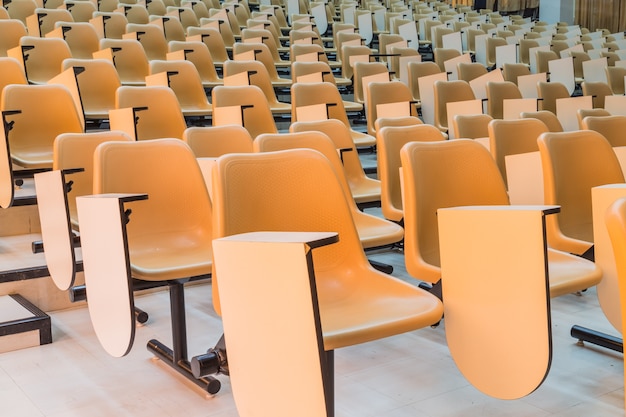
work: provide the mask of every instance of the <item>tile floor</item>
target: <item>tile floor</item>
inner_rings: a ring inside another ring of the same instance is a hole
[[[456,368],[447,350],[443,325],[336,351],[336,416],[437,417],[468,416],[623,416],[624,398],[623,356],[600,348],[578,346],[568,333],[573,323],[615,333],[599,309],[594,289],[581,296],[569,295],[553,300],[553,359],[551,371],[543,385],[532,394],[522,399],[510,401],[495,400],[484,395],[468,384]],[[167,293],[162,291],[137,297],[137,305],[151,314],[147,325],[138,328],[134,347],[128,356],[118,359],[109,357],[101,348],[91,328],[87,308],[76,308],[52,313],[54,342],[49,345],[0,354],[0,415],[10,417],[84,417],[134,416],[237,417],[227,377],[220,377],[222,389],[216,396],[208,396],[151,357],[144,344],[150,339],[157,338],[169,343],[169,318]],[[213,311],[209,283],[187,288],[187,315],[191,354],[198,354],[214,344],[221,333],[220,321]],[[394,275],[416,282],[406,276],[401,253],[387,252],[373,255],[375,259],[396,265]]]

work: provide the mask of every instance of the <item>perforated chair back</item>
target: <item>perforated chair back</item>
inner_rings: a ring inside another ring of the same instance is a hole
[[[413,142],[404,146],[400,152],[403,171],[403,196],[405,239],[405,261],[408,273],[419,279],[434,283],[440,279],[439,237],[436,212],[440,208],[477,205],[508,205],[509,201],[504,182],[495,162],[485,147],[477,142],[470,140],[459,139],[451,141],[423,142]]]
[[[83,127],[72,97],[70,93],[65,87],[58,85],[15,85],[7,85],[3,90],[1,107],[1,111],[20,111],[21,113],[8,116],[7,122],[14,122],[12,129],[8,134],[11,156],[13,160],[17,165],[30,168],[48,168],[52,167],[53,143],[57,135],[64,133],[83,133]]]
[[[381,208],[384,217],[392,221],[401,222],[404,216],[402,201],[400,174],[401,163],[400,158],[400,149],[407,143],[415,141],[441,141],[445,139],[441,131],[430,125],[420,124],[402,126],[382,126],[377,132],[377,173],[381,183]]]
[[[116,109],[131,108],[144,109],[137,112],[136,130],[137,140],[141,140],[165,138],[175,138],[182,139],[183,132],[186,128],[186,124],[177,98],[173,91],[169,88],[160,86],[146,87],[136,87],[122,86],[117,90],[116,97]]]
[[[605,137],[613,147],[620,146],[626,146],[626,137],[624,134],[626,127],[626,116],[617,115],[613,116],[603,115],[605,116],[587,116],[582,119],[582,129],[596,131]]]
[[[541,155],[544,177],[544,200],[546,204],[557,204],[562,207],[555,220],[548,223],[548,238],[552,238],[551,247],[578,254],[584,253],[591,245],[593,241],[591,201],[591,188],[596,186],[624,182],[624,177],[618,160],[609,142],[599,133],[592,131],[575,131],[577,132],[544,133],[539,137],[538,144]]]

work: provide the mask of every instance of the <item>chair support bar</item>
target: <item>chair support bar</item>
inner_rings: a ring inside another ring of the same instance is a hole
[[[601,332],[591,329],[576,325],[574,325],[571,329],[570,333],[572,337],[577,339],[581,343],[586,342],[609,349],[614,351],[623,353],[623,339]]]
[[[211,376],[208,376],[196,379],[192,371],[192,367],[188,358],[185,310],[184,285],[185,280],[168,281],[170,297],[173,349],[171,349],[155,339],[150,340],[147,344],[147,349],[169,366],[206,391],[211,394],[215,394],[220,390],[221,386],[220,381]]]
[[[79,286],[74,286],[69,289],[69,296],[72,303],[80,301],[87,301],[86,289],[85,285],[77,285]],[[149,317],[148,313],[141,309],[135,306],[134,309],[135,320],[140,324],[144,324],[148,321]]]

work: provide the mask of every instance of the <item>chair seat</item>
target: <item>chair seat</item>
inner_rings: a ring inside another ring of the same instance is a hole
[[[376,201],[380,201],[381,195],[381,186],[379,181],[369,178],[365,178],[364,180],[357,183],[350,183],[352,194],[356,203],[358,204],[372,202]]]
[[[351,136],[353,141],[357,147],[372,147],[376,145],[376,138],[368,134],[351,130]]]
[[[438,299],[418,288],[389,276],[383,276],[370,269],[349,271],[368,285],[351,286],[342,293],[333,284],[338,282],[329,278],[320,279],[324,272],[319,271],[317,281],[330,284],[331,289],[321,285],[318,289],[324,346],[327,351],[366,342],[431,325],[440,320],[442,313],[442,306]]]
[[[130,255],[132,262],[131,267],[133,277],[148,281],[164,281],[186,277],[206,275],[212,273],[212,255],[209,242],[210,236],[203,240],[201,236],[183,236],[178,234],[170,236],[161,235],[157,237],[149,235],[142,239],[136,239],[132,242]],[[136,243],[138,250],[132,250]],[[154,243],[159,241],[163,244]],[[137,242],[141,240],[145,242]]]
[[[291,114],[292,108],[290,103],[276,102],[278,103],[270,103],[270,108],[272,113],[275,114]]]
[[[355,213],[354,220],[362,245],[366,249],[391,245],[401,241],[404,235],[404,230],[400,225],[362,212]]]
[[[344,108],[346,112],[359,112],[363,110],[363,104],[355,102],[349,101],[343,101]]]
[[[550,289],[550,296],[555,297],[576,292],[588,288],[592,287],[599,283],[602,277],[602,271],[593,263],[574,255],[556,250],[548,249],[548,257]]]
[[[11,149],[11,157],[14,163],[22,167],[31,168],[38,168],[51,167],[53,162],[53,154],[51,148],[42,147],[40,148],[29,148],[24,151]]]

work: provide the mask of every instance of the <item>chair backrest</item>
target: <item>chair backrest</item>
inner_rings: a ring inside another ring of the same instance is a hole
[[[491,154],[495,160],[505,182],[507,184],[506,164],[505,159],[507,155],[511,155],[538,151],[537,139],[543,133],[548,132],[548,128],[541,120],[532,118],[527,119],[509,120],[494,120],[488,124],[488,129]]]
[[[187,41],[170,41],[168,44],[168,48],[170,52],[183,51],[185,59],[186,60],[194,64],[203,83],[208,83],[212,85],[223,83],[223,80],[220,79],[218,75],[210,52],[205,43],[201,42]]]
[[[626,75],[626,68],[611,66],[604,68],[607,76],[608,83],[614,95],[622,95],[625,93],[624,82],[624,78]]]
[[[517,85],[517,80],[519,76],[530,75],[530,68],[526,64],[516,63],[503,63],[503,74],[504,80],[512,82]]]
[[[249,51],[254,51],[255,55],[255,60],[262,62],[271,78],[272,82],[280,79],[277,71],[275,63],[273,59],[270,51],[266,44],[259,43],[236,43],[233,47],[233,53],[235,56],[242,53]]]
[[[618,115],[603,115],[601,116],[587,116],[582,119],[582,124],[581,128],[587,130],[592,130],[597,132],[604,136],[613,147],[622,146],[626,146],[626,135],[623,134],[626,132],[626,116]]]
[[[545,110],[541,110],[536,112],[523,112],[520,114],[521,118],[533,118],[541,120],[547,127],[550,132],[563,132],[563,128],[559,120],[555,114],[549,111]]]
[[[95,194],[112,193],[148,194],[148,199],[132,206],[132,219],[127,226],[130,258],[134,277],[149,280],[161,280],[185,278],[211,273],[212,255],[210,251],[212,236],[212,207],[203,176],[193,153],[185,143],[174,138],[146,141],[128,141],[105,142],[97,147],[94,156],[94,177],[93,190]],[[186,269],[188,276],[181,278],[178,266],[189,261],[186,256],[179,256],[182,251],[193,250],[197,247],[206,252],[206,257],[192,268]],[[171,249],[179,247],[177,255],[173,255]],[[154,261],[155,252],[159,253],[158,263]],[[141,264],[144,268],[133,267],[136,263]]]
[[[11,19],[15,19],[19,20],[26,25],[26,17],[33,15],[37,7],[38,7],[36,2],[32,0],[20,0],[18,1],[14,1],[7,3],[5,7]]]
[[[188,36],[200,35],[203,43],[207,46],[213,60],[214,64],[222,64],[229,59],[225,43],[218,29],[212,28],[198,28],[190,27],[188,30]]]
[[[506,46],[507,44],[506,39],[499,37],[488,37],[486,44],[486,52],[487,66],[492,67],[496,65],[496,48],[500,46]]]
[[[155,74],[164,72],[168,74],[168,85],[174,92],[183,111],[189,109],[209,109],[210,107],[200,76],[196,67],[192,62],[185,60],[154,60],[150,62],[150,73]]]
[[[381,62],[355,62],[353,66],[354,74],[353,81],[354,95],[354,99],[356,102],[363,103],[365,102],[365,90],[363,82],[364,77],[372,76],[378,74],[385,74],[389,73],[387,65]]]
[[[7,57],[0,57],[0,73],[3,75],[0,78],[0,95],[1,97],[1,92],[6,85],[15,84],[28,84],[24,70],[23,66],[16,59]]]
[[[458,138],[465,138],[470,139],[485,138],[489,136],[488,129],[488,125],[494,118],[487,114],[461,115],[454,115],[453,121],[457,139]]]
[[[180,105],[174,92],[170,88],[161,86],[139,87],[121,86],[116,93],[116,109],[131,108],[148,108],[137,112],[136,128],[137,140],[141,140],[165,138],[176,138],[181,139],[186,126]]]
[[[126,33],[126,25],[128,24],[128,20],[123,13],[117,12],[112,11],[108,12],[102,10],[94,13],[94,18],[99,17],[103,19],[104,30],[104,34],[106,38],[113,39],[122,39],[122,35]]]
[[[458,80],[453,81],[436,81],[434,84],[435,122],[435,126],[442,130],[447,130],[448,126],[447,109],[446,103],[470,100],[474,100],[475,96],[473,91],[468,82]]]
[[[84,171],[75,173],[68,177],[73,183],[71,190],[68,194],[68,205],[70,216],[70,220],[74,229],[78,229],[78,220],[75,197],[93,194],[93,168],[94,154],[96,147],[102,143],[112,141],[132,141],[131,137],[120,131],[103,131],[101,132],[79,133],[64,133],[57,136],[54,142],[52,170],[61,170],[82,168]]]
[[[461,52],[455,49],[435,48],[434,51],[434,61],[439,67],[442,72],[446,71],[444,63],[449,60],[457,57],[461,56]]]
[[[212,91],[212,103],[214,111],[213,116],[213,126],[225,124],[221,122],[218,108],[222,107],[241,106],[252,106],[251,108],[243,109],[242,119],[243,125],[253,138],[263,133],[278,133],[270,107],[262,90],[256,86],[250,86],[221,86],[215,87]]]
[[[573,59],[574,67],[574,76],[578,78],[584,77],[583,67],[583,63],[590,60],[589,55],[585,52],[575,51],[571,51],[571,55]]]
[[[537,47],[540,45],[536,40],[528,38],[529,39],[520,39],[519,43],[520,47],[520,62],[527,65],[530,63],[530,59],[529,52],[530,48]]]
[[[544,196],[545,204],[555,204],[561,206],[561,211],[556,217],[555,226],[564,236],[586,242],[593,242],[591,199],[591,188],[601,185],[624,182],[624,177],[618,160],[609,142],[599,133],[592,131],[574,131],[576,132],[544,133],[539,137],[538,144],[541,155],[544,178]],[[571,249],[572,254],[577,252]]]
[[[99,43],[100,39],[93,25],[86,22],[57,22],[56,27],[61,29],[63,38],[67,43],[70,49],[73,58],[84,59],[91,59],[93,55],[99,48]]]
[[[292,86],[291,91],[292,115],[292,122],[298,121],[296,109],[299,107],[324,103],[333,105],[328,107],[328,119],[336,119],[342,122],[346,127],[350,126],[343,103],[342,98],[337,88],[337,86],[331,83],[324,82],[319,84],[309,84],[297,83]]]
[[[269,74],[263,64],[258,61],[240,61],[230,60],[225,62],[223,67],[224,77],[235,75],[242,72],[248,72],[250,85],[254,85],[260,88],[263,92],[269,104],[274,104],[278,102],[273,85],[272,85]]]
[[[29,36],[21,37],[20,45],[23,49],[33,47],[29,50],[24,52],[24,64],[27,77],[31,83],[44,83],[60,73],[63,60],[72,57],[68,44],[63,39],[55,38],[44,38]]]
[[[605,101],[605,97],[613,94],[611,88],[608,83],[602,82],[595,82],[583,81],[581,84],[583,95],[588,96],[592,96],[593,108],[604,108]]]
[[[64,3],[66,7],[72,16],[74,22],[88,22],[93,17],[93,13],[97,10],[96,4],[92,2],[78,1],[66,1]]]
[[[147,56],[143,47],[139,41],[131,39],[109,39],[105,38],[100,41],[100,49],[112,48],[113,57],[113,61],[120,78],[121,84],[145,84],[145,76],[149,75],[149,62]]]
[[[226,125],[224,126],[200,127],[191,127],[186,129],[183,134],[183,139],[189,146],[198,158],[204,157],[215,158],[230,153],[249,153],[253,151],[253,140],[249,133],[244,127],[236,125]]]
[[[115,97],[117,89],[121,86],[119,76],[113,63],[107,60],[101,59],[67,59],[63,61],[63,70],[73,67],[81,67],[86,69],[76,77],[80,94],[81,101],[86,119],[91,116],[107,118],[109,110],[115,109]]]
[[[46,8],[37,8],[34,12],[34,16],[32,17],[34,25],[30,25],[27,18],[27,24],[29,28],[29,33],[32,36],[39,36],[43,37],[54,29],[57,22],[72,22],[73,18],[69,11],[64,9]]]
[[[549,61],[559,59],[559,55],[555,52],[550,50],[546,51],[540,50],[536,51],[537,73],[545,73],[549,72],[549,68],[548,63]]]
[[[556,114],[556,100],[562,98],[569,98],[570,94],[565,85],[559,82],[547,82],[539,81],[537,84],[539,96],[542,100],[541,99],[541,104],[542,110],[547,110],[555,114]]]
[[[336,85],[336,80],[334,76],[328,63],[323,61],[311,62],[299,62],[297,61],[292,63],[291,72],[292,79],[295,84],[300,76],[318,73],[322,73],[322,80]],[[309,46],[311,45],[295,45],[292,47]]]
[[[408,273],[419,279],[435,283],[440,279],[439,239],[438,234],[437,209],[449,207],[476,205],[508,205],[509,201],[503,180],[493,158],[484,146],[475,141],[461,139],[451,141],[425,142],[413,142],[404,146],[401,151],[405,237],[405,261]]]
[[[378,118],[378,105],[398,103],[403,107],[403,113],[396,115],[401,117],[408,116],[417,116],[417,112],[412,102],[412,96],[407,85],[399,81],[381,83],[375,82],[368,85],[366,89],[366,104],[365,108],[366,112],[367,128],[368,134],[372,135],[376,134],[375,122]]]
[[[503,101],[507,99],[521,99],[522,95],[517,85],[509,81],[502,82],[486,82],[486,88],[488,103],[488,114],[492,116],[495,119],[503,119]]]
[[[149,24],[129,23],[126,28],[127,34],[136,33],[136,38],[141,44],[149,61],[154,60],[164,60],[168,51],[168,44],[163,29],[157,25]]]
[[[27,36],[27,31],[25,26],[19,19],[0,19],[0,32],[2,33],[2,37],[0,37],[0,57],[6,57],[9,49],[19,46],[20,37]]]
[[[402,221],[404,216],[402,201],[400,174],[401,163],[400,158],[400,149],[407,143],[415,141],[441,141],[446,140],[440,130],[431,125],[421,124],[402,126],[382,126],[377,131],[377,169],[378,177],[381,182],[381,207],[384,218],[398,222]],[[396,119],[385,119],[391,121]]]
[[[413,96],[415,100],[420,100],[419,85],[417,81],[419,77],[424,76],[436,74],[442,72],[438,65],[433,62],[425,61],[427,62],[409,62],[408,66],[409,78],[409,87],[411,90]]]
[[[8,135],[11,154],[13,161],[19,166],[36,168],[43,167],[48,168],[52,166],[53,142],[57,135],[64,133],[83,133],[83,128],[79,115],[70,92],[64,87],[60,85],[15,85],[7,85],[3,90],[2,101],[0,107],[2,111],[9,111],[18,110],[22,113],[9,116],[7,122],[15,122]]]
[[[576,115],[578,122],[578,126],[580,130],[583,130],[583,122],[584,118],[589,117],[600,117],[611,116],[610,112],[602,108],[594,108],[590,109],[576,109]]]
[[[139,4],[124,4],[120,6],[123,10],[126,17],[129,23],[145,24],[149,24],[149,15],[147,9],[143,5]]]
[[[480,63],[475,62],[469,63],[462,62],[457,65],[458,71],[458,76],[459,80],[467,81],[468,82],[476,78],[485,74],[488,72],[485,66]]]

